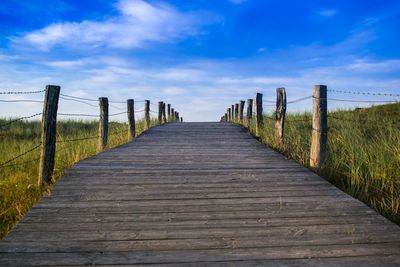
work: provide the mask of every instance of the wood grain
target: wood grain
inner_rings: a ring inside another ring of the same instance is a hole
[[[73,166],[54,187],[51,195],[46,196],[38,203],[0,244],[0,266],[85,266],[89,265],[114,266],[283,266],[400,266],[400,228],[363,204],[342,192],[312,172],[260,143],[239,126],[229,123],[171,123],[151,128],[132,142],[94,156]]]

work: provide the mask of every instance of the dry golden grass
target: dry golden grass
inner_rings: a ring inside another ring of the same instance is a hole
[[[365,109],[349,110],[340,110],[329,113],[328,122],[329,129],[327,159],[325,166],[320,175],[337,186],[344,191],[367,204],[394,222],[400,225],[400,104],[392,104]],[[310,144],[312,127],[310,113],[297,114],[290,114],[286,117],[284,147],[278,147],[274,139],[274,114],[265,114],[263,128],[260,140],[267,145],[281,152],[289,158],[294,160],[309,168]],[[250,132],[255,133],[254,123],[251,123]]]
[[[0,168],[0,239],[6,235],[12,228],[46,192],[52,189],[38,186],[38,165],[39,151],[38,149]],[[79,161],[94,155],[97,153],[97,141],[98,123],[94,121],[70,121],[61,121],[56,124],[58,128],[56,154],[56,161],[53,179],[55,181],[64,174],[66,170]],[[40,142],[40,122],[36,121],[26,122],[21,121],[10,125],[1,129],[1,134],[0,148],[2,152],[0,156],[0,162],[4,162],[16,155],[28,150]],[[128,131],[128,127],[126,123],[111,122],[109,132],[109,148],[110,148],[129,142]],[[136,135],[139,135],[144,129],[144,122],[139,120],[136,124]],[[95,137],[91,139],[68,142],[59,142],[74,139],[81,139],[88,137]],[[0,124],[4,123],[8,120],[0,120]],[[156,121],[152,121],[152,125],[155,125]]]

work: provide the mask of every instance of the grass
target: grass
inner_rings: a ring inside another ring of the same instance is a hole
[[[392,221],[400,225],[400,104],[389,104],[391,105],[375,106],[370,108],[351,110],[337,110],[328,114],[328,129],[327,161],[320,175],[347,193],[362,201]],[[274,139],[274,114],[265,114],[263,127],[260,137],[260,141],[309,168],[310,147],[312,127],[310,113],[287,114],[285,122],[284,145],[280,148]],[[255,126],[253,121],[250,125],[250,132],[255,134]]]
[[[51,190],[51,187],[45,188],[38,186],[38,162],[40,150],[36,149],[30,153],[9,163],[4,167],[0,167],[0,239],[4,237],[24,215],[45,193]],[[53,180],[55,181],[65,173],[65,171],[75,163],[81,160],[97,154],[97,148],[98,122],[94,121],[78,121],[68,120],[57,122],[57,137],[56,160]],[[0,155],[0,163],[4,162],[16,155],[28,150],[36,145],[40,142],[40,121],[20,121],[1,128],[0,129],[0,148],[2,152]],[[129,142],[128,131],[128,127],[126,123],[111,122],[109,130],[109,148],[110,148]],[[139,135],[144,129],[144,121],[136,121],[136,135]],[[11,119],[0,119],[0,126]],[[87,137],[95,137],[87,140],[77,140]],[[155,125],[157,121],[152,121],[150,125]],[[75,140],[77,141],[64,142],[68,140]]]

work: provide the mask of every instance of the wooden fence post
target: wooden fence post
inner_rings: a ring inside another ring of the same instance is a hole
[[[283,147],[284,137],[284,124],[286,113],[286,93],[285,88],[277,88],[276,91],[277,95],[276,102],[276,109],[275,120],[276,118],[275,127],[275,141],[278,147],[281,148]]]
[[[161,101],[159,102],[158,103],[158,124],[162,124],[162,114],[163,102]]]
[[[311,149],[310,156],[310,167],[318,172],[322,167],[325,162],[326,158],[327,134],[328,134],[327,121],[327,86],[323,85],[315,85],[313,93],[313,104],[312,125],[313,129],[312,130]]]
[[[133,140],[135,137],[135,122],[134,105],[134,101],[133,99],[129,99],[128,101],[127,99],[127,108],[128,122],[129,132],[128,130],[130,140]]]
[[[107,147],[108,141],[108,130],[109,126],[108,124],[109,120],[108,115],[109,117],[109,107],[108,98],[104,97],[100,97],[99,100],[100,111],[99,132],[98,151],[102,151]]]
[[[228,117],[228,122],[231,122],[231,108],[229,108],[227,109]]]
[[[145,100],[145,129],[149,129],[150,127],[150,102],[149,100]]]
[[[247,127],[250,127],[251,122],[253,114],[253,99],[248,99],[247,102]]]
[[[51,184],[55,161],[56,137],[57,115],[59,98],[61,86],[47,85],[46,90],[44,103],[42,116],[41,135],[41,151],[39,169],[39,174],[38,185],[46,185]]]
[[[244,109],[245,101],[240,101],[239,108],[239,120],[240,124],[243,124],[244,114]]]
[[[228,122],[228,113],[225,113],[224,117],[224,121],[227,122]]]
[[[167,116],[167,121],[170,122],[171,118],[171,104],[167,104],[167,112],[168,118]]]
[[[174,122],[174,118],[175,114],[174,108],[171,108],[171,115],[170,122]]]
[[[263,124],[263,102],[262,97],[264,96],[260,93],[257,93],[256,98],[255,104],[256,120],[256,136],[259,137],[260,137]]]
[[[163,123],[166,123],[167,122],[166,113],[166,105],[167,104],[163,103],[162,112],[162,119]]]
[[[180,118],[181,123],[183,123],[183,117]]]
[[[177,112],[176,115],[176,122],[179,122],[179,112]]]
[[[235,122],[238,123],[239,123],[239,104],[235,104]]]
[[[231,105],[232,118],[232,122],[235,122],[235,105]]]

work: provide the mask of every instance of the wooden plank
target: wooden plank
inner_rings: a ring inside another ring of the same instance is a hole
[[[76,164],[54,187],[51,195],[44,197],[0,244],[0,266],[38,265],[59,266],[80,266],[91,265],[114,266],[167,265],[186,266],[246,266],[251,265],[274,266],[370,266],[397,266],[400,261],[400,232],[399,228],[360,202],[345,194],[302,166],[265,147],[238,126],[226,123],[172,123],[152,128],[133,142],[105,152]]]
[[[33,265],[101,265],[106,264],[110,265],[131,264],[177,263],[181,263],[201,261],[225,261],[262,260],[293,259],[316,258],[338,258],[338,254],[344,257],[371,256],[395,256],[399,257],[400,245],[394,242],[390,248],[385,244],[362,244],[340,245],[318,246],[299,246],[253,249],[255,248],[237,249],[231,248],[203,250],[193,250],[141,252],[132,253],[131,251],[109,252],[81,252],[65,253],[61,252],[57,253],[9,253],[0,259],[0,264],[4,266],[20,266],[24,265],[28,262]]]

